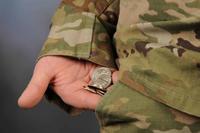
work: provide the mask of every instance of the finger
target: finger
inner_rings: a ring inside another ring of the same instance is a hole
[[[84,89],[84,85],[85,87],[87,83],[86,83],[83,81],[79,81],[77,82],[66,86],[62,88],[64,89],[55,89],[56,92],[61,98],[64,102],[77,108],[84,109],[89,109],[94,110],[99,102],[101,98],[102,97],[98,95],[90,92]],[[80,87],[81,86],[83,87]]]
[[[116,71],[112,73],[112,79],[113,83],[116,83],[118,80],[119,71]]]
[[[47,73],[47,69],[44,67],[40,65],[41,66],[37,65],[39,66],[36,65],[32,78],[27,87],[22,94],[18,100],[18,105],[23,108],[31,108],[33,107],[40,102],[47,88],[51,78]]]
[[[81,95],[80,100],[85,102],[82,103],[83,108],[82,106],[82,108],[86,109],[95,110],[102,97],[100,95],[87,91],[89,90],[83,89],[85,90],[80,91],[80,97]]]

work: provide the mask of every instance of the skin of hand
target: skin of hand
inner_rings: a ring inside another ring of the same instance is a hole
[[[41,100],[42,99],[47,88],[50,83],[53,87],[54,91],[58,94],[65,103],[80,109],[87,109],[94,110],[101,99],[101,96],[98,95],[90,92],[84,89],[86,85],[87,86],[91,79],[91,75],[94,70],[94,69],[99,66],[95,64],[87,61],[78,60],[70,58],[59,56],[48,56],[41,58],[36,64],[32,78],[27,87],[22,94],[18,100],[18,105],[23,108],[31,108],[38,104]],[[117,80],[118,71],[114,71],[112,75],[112,79],[115,83]]]

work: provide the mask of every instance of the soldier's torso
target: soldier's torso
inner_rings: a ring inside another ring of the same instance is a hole
[[[115,44],[117,52],[119,56],[119,61],[121,73],[120,74],[120,80],[131,88],[140,92],[145,95],[172,107],[200,117],[200,52],[200,2],[197,0],[139,0],[141,1],[133,0],[122,0],[120,3],[120,8],[119,19],[115,36]]]

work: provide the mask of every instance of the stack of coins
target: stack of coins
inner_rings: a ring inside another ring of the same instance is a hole
[[[90,91],[90,92],[98,94],[102,96],[107,92],[107,88],[111,83],[112,82],[111,78],[112,74],[110,69],[105,67],[97,67],[94,71],[92,75],[91,76],[91,84],[86,87],[86,90]]]
[[[93,93],[97,94],[101,96],[103,96],[107,91],[99,89],[100,88],[96,88],[92,86],[89,86],[85,88],[87,90]]]

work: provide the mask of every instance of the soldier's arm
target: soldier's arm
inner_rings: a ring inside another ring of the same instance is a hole
[[[100,65],[112,68],[116,68],[114,61],[114,52],[112,48],[111,42],[112,34],[115,29],[115,25],[117,22],[117,15],[118,11],[114,10],[115,9],[110,8],[112,1],[106,0],[95,0],[97,1],[88,0],[84,2],[78,2],[74,0],[64,0],[60,5],[52,19],[52,23],[49,34],[48,38],[45,43],[41,51],[39,58],[49,55],[59,55],[71,57],[78,59],[82,59],[90,61]]]
[[[49,34],[48,38],[45,43],[42,49],[40,54],[39,59],[45,56],[52,55],[57,55],[64,56],[68,58],[72,58],[80,60],[86,60],[95,63],[99,65],[104,66],[111,68],[116,68],[115,63],[115,59],[114,61],[115,56],[113,48],[111,39],[115,30],[116,22],[117,24],[118,8],[116,2],[109,0],[97,0],[95,1],[91,0],[87,0],[83,2],[78,2],[74,0],[63,0],[52,19],[52,23]],[[46,96],[48,100],[58,105],[66,111],[70,113],[74,113],[75,112],[74,108],[70,107],[71,106],[65,104],[51,89],[47,89]]]

